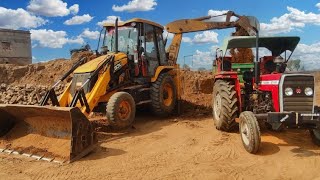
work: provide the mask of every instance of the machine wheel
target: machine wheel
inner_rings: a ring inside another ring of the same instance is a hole
[[[235,86],[230,84],[230,82],[225,81],[221,80],[217,80],[214,85],[213,92],[212,109],[213,107],[213,118],[215,125],[218,130],[229,131],[233,130],[237,125],[237,124],[234,119],[238,116],[238,100],[236,96],[236,92],[234,87]]]
[[[177,100],[177,96],[175,84],[173,80],[172,76],[166,73],[161,73],[158,78],[151,86],[151,93],[150,93],[152,104],[152,109],[155,114],[161,116],[165,116],[163,117],[170,115],[173,111],[175,107]]]
[[[318,129],[310,129],[309,131],[313,142],[315,145],[320,146],[320,130]]]
[[[240,118],[239,129],[241,137],[242,142],[247,152],[254,154],[259,150],[261,139],[261,135],[258,121],[257,120],[253,113],[249,111],[245,111],[240,114]]]
[[[111,126],[114,128],[119,129],[125,128],[131,125],[133,122],[135,118],[135,114],[136,110],[135,102],[133,98],[129,93],[125,92],[118,92],[114,94],[113,94],[109,100],[107,105],[106,114]]]

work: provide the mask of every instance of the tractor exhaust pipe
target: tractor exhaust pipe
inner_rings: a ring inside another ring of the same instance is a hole
[[[116,18],[115,23],[115,53],[118,53],[118,18]]]
[[[259,33],[257,30],[256,35],[256,59],[254,63],[254,67],[255,79],[255,83],[257,86],[260,82],[260,69],[259,54]]]

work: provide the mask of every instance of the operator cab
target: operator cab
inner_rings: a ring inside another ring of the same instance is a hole
[[[100,39],[101,37],[102,44],[100,48],[100,54],[114,53],[117,51],[121,53],[125,53],[127,55],[129,66],[130,64],[131,76],[149,78],[153,77],[158,66],[163,66],[168,65],[168,61],[166,56],[164,40],[162,35],[163,33],[163,26],[154,22],[138,18],[134,18],[125,22],[118,22],[118,49],[116,49],[116,32],[115,24],[108,23],[104,25],[104,27],[101,32]]]

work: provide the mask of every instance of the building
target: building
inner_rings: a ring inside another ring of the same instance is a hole
[[[0,64],[11,64],[24,65],[31,64],[32,62],[31,42],[30,33],[29,31],[16,30],[4,29],[0,29]]]

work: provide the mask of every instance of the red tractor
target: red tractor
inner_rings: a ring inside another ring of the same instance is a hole
[[[320,123],[318,108],[314,105],[315,83],[314,76],[310,74],[290,73],[285,72],[287,63],[300,40],[300,37],[267,37],[244,36],[240,37],[232,37],[225,41],[225,43],[215,61],[215,65],[217,70],[213,91],[213,117],[217,130],[230,131],[239,125],[242,142],[246,150],[250,153],[255,153],[259,150],[261,139],[260,126],[265,126],[269,129],[276,130],[280,130],[286,128],[294,128],[309,129],[313,141],[316,145],[320,145]],[[232,48],[256,48],[256,59],[252,69],[247,69],[243,72],[239,69],[235,70],[230,57],[226,56],[227,51]],[[259,47],[267,49],[271,52],[271,56],[264,56],[259,58]]]

